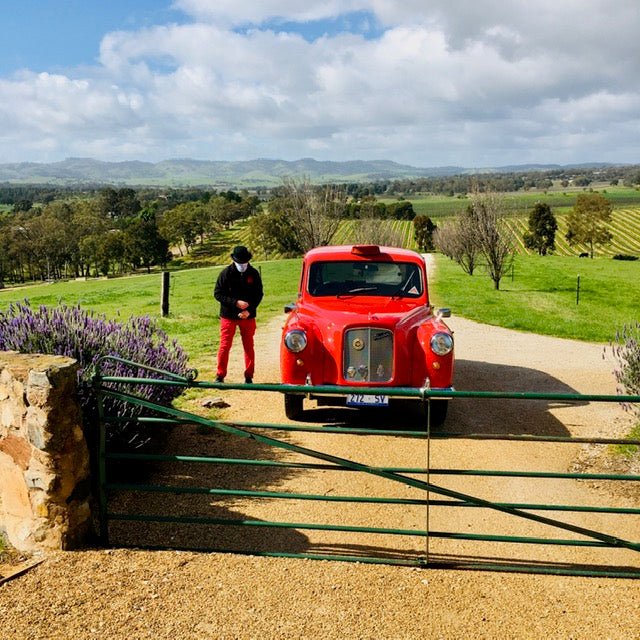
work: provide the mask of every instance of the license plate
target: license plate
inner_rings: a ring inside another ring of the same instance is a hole
[[[389,406],[389,397],[384,395],[348,394],[346,400],[347,406]]]

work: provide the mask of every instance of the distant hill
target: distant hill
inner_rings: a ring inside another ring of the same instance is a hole
[[[189,159],[172,159],[155,163],[138,161],[104,162],[89,158],[69,158],[63,161],[51,163],[35,163],[31,162],[0,164],[0,183],[44,183],[66,185],[108,184],[138,186],[149,185],[183,187],[188,186],[209,186],[219,188],[271,186],[282,184],[282,179],[288,177],[307,178],[313,182],[365,182],[424,177],[438,177],[472,173],[504,172],[545,170],[560,168],[560,165],[524,165],[494,168],[473,169],[454,166],[420,168],[385,160],[363,161],[318,161],[310,158],[288,161],[273,159],[259,159],[244,161],[205,161]],[[607,165],[590,164],[590,168]]]

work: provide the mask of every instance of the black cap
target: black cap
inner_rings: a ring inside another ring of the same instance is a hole
[[[232,261],[242,264],[247,263],[251,260],[252,256],[249,250],[244,246],[236,246],[231,254]]]

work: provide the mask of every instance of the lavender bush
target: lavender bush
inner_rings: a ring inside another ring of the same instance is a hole
[[[97,399],[91,384],[98,360],[105,355],[116,356],[151,367],[187,376],[187,355],[175,340],[171,340],[148,316],[131,318],[123,323],[83,310],[79,306],[71,307],[63,305],[52,308],[43,305],[34,310],[26,300],[22,303],[11,304],[6,312],[0,312],[0,350],[12,350],[24,353],[39,353],[63,355],[76,359],[79,363],[78,380],[79,397],[85,429],[90,442],[94,439],[97,422]],[[150,440],[150,431],[132,419],[141,413],[140,407],[107,397],[105,410],[107,414],[133,418],[115,425],[108,433],[110,443],[125,449],[137,448]],[[166,406],[181,393],[182,388],[175,386],[138,385],[134,387],[122,387],[123,391]],[[101,364],[101,372],[106,375],[146,378],[154,375],[147,370],[108,360]]]
[[[633,325],[625,325],[617,334],[615,340],[611,343],[611,347],[613,354],[617,361],[618,366],[614,372],[614,374],[619,386],[619,392],[629,395],[640,395],[640,322],[637,322]],[[640,416],[640,407],[636,404],[634,408],[637,415]]]

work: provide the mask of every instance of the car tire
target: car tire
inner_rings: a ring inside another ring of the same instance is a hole
[[[303,396],[295,394],[284,394],[284,404],[286,417],[291,420],[296,420],[300,418],[303,410]]]

